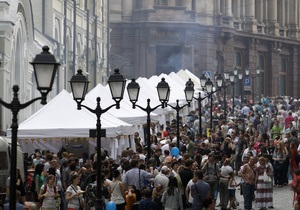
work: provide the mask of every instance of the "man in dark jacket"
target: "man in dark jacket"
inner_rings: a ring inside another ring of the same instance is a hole
[[[182,189],[186,189],[186,187],[188,183],[193,177],[194,176],[193,173],[192,169],[194,161],[190,159],[186,160],[185,163],[184,168],[179,174],[183,187],[184,188]],[[183,202],[184,208],[188,208],[186,200],[186,196],[184,194],[183,197]],[[185,194],[185,190],[184,190],[184,191]]]

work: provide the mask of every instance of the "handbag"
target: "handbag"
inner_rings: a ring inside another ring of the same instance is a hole
[[[84,210],[84,209],[83,205],[79,196],[78,195],[79,209],[80,210]],[[71,186],[76,193],[77,193],[76,189],[71,185]]]
[[[271,177],[267,175],[266,171],[265,170],[263,176],[263,180],[265,183],[269,183],[272,182],[272,181]]]
[[[55,204],[57,208],[60,206],[61,202],[61,198],[59,196],[56,200],[55,198]]]

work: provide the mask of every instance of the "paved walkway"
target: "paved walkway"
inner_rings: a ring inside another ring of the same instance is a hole
[[[290,186],[285,186],[281,188],[278,188],[274,187],[273,190],[273,196],[274,210],[293,210],[293,191],[292,191]],[[236,196],[239,203],[239,205],[237,208],[237,210],[242,209],[244,209],[244,200],[242,195],[240,195],[240,191],[238,188],[236,191]],[[255,206],[255,202],[253,202],[253,209]],[[239,180],[239,177],[236,177],[236,180]],[[217,201],[217,205],[219,203],[218,199]],[[220,209],[220,207],[215,208],[218,209]]]

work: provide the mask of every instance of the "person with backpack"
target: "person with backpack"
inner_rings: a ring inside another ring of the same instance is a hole
[[[217,164],[215,159],[214,154],[212,151],[208,156],[208,157],[207,161],[203,164],[202,169],[203,175],[204,173],[204,178],[203,180],[209,184],[211,190],[210,192],[210,196],[214,198],[215,189],[217,188],[218,182],[218,174],[219,168]]]
[[[58,202],[59,194],[55,185],[55,183],[56,179],[54,175],[50,174],[51,175],[48,175],[47,183],[43,185],[42,186],[39,193],[38,197],[41,201],[41,209],[44,210],[57,210],[59,206],[59,200]]]

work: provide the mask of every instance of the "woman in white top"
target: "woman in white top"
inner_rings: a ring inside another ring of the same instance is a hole
[[[42,186],[39,193],[38,197],[41,201],[42,199],[42,204],[41,209],[44,210],[57,210],[58,208],[57,204],[56,199],[58,199],[59,195],[57,191],[57,189],[55,185],[55,176],[53,175],[49,175],[47,181],[47,183],[43,185]]]
[[[79,206],[84,206],[84,202],[82,194],[84,193],[78,185],[80,181],[80,179],[78,175],[76,174],[71,176],[71,182],[72,184],[67,188],[66,193],[66,199],[68,203],[68,210],[77,210],[81,207]]]
[[[126,189],[125,185],[126,184],[121,181],[121,176],[120,171],[117,170],[113,172],[113,179],[111,183],[109,183],[109,191],[111,194],[111,201],[113,201],[116,205],[116,210],[125,210],[125,204],[126,206],[125,199],[125,193]]]

